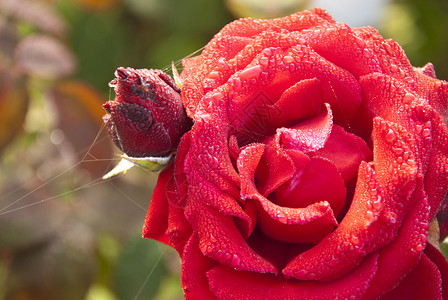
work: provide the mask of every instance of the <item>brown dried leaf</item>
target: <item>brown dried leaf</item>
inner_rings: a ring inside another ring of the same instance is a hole
[[[102,130],[103,126],[102,117],[104,113],[102,106],[106,99],[93,88],[86,83],[81,81],[69,80],[58,82],[51,90],[49,94],[56,112],[57,126],[63,133],[64,137],[64,142],[70,144],[77,158],[78,161],[86,160],[90,162],[83,162],[79,166],[88,171],[93,178],[98,178],[105,174],[111,167],[111,163],[110,159],[114,157],[110,141],[106,131]]]
[[[28,98],[28,94],[26,88],[26,82],[24,77],[7,71],[0,70],[0,152],[22,131],[25,118],[28,108],[29,99]]]

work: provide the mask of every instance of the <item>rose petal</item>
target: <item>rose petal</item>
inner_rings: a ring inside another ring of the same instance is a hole
[[[379,252],[378,267],[377,275],[372,281],[366,296],[367,299],[375,299],[383,295],[395,287],[402,279],[404,274],[409,273],[417,264],[425,247],[428,233],[428,215],[429,211],[427,198],[423,191],[414,194],[415,200],[415,205],[405,219],[402,224],[397,236],[394,241]]]
[[[372,152],[365,142],[365,141],[353,134],[347,132],[341,127],[337,125],[333,125],[332,131],[329,138],[324,147],[318,150],[315,155],[319,157],[323,157],[331,161],[337,168],[340,172],[342,177],[346,183],[356,177],[359,165],[361,161],[370,161],[372,158]]]
[[[187,74],[181,74],[184,83],[182,91],[185,106],[190,117],[194,115],[199,102],[206,93],[202,88],[207,76],[215,69],[220,71],[219,79],[225,81],[232,74],[248,65],[254,58],[259,53],[268,45],[273,46],[277,44],[281,46],[285,47],[284,40],[278,39],[278,28],[283,27],[285,30],[296,31],[300,30],[321,24],[333,23],[334,21],[330,15],[321,9],[314,9],[274,20],[255,20],[250,18],[238,20],[227,25],[213,38],[205,48],[201,55],[202,60],[190,59],[185,61],[184,69],[187,70]],[[228,60],[232,54],[240,50],[238,57],[234,62]],[[265,33],[271,33],[272,38],[259,38]],[[189,65],[194,65],[193,71],[188,69]],[[290,39],[290,43],[295,44],[295,39]],[[224,60],[216,59],[216,57],[223,58]],[[250,40],[251,44],[247,45]],[[279,42],[283,42],[282,46]]]
[[[201,201],[211,206],[225,214],[248,219],[238,202],[240,196],[238,186],[240,179],[233,166],[229,155],[227,146],[228,142],[227,133],[223,127],[225,123],[221,120],[219,115],[215,113],[209,121],[198,120],[195,124],[190,132],[190,146],[185,159],[184,169],[188,183],[188,201],[196,202]]]
[[[381,217],[384,204],[382,201],[384,194],[382,187],[374,170],[367,163],[361,162],[358,174],[358,180],[354,197],[353,202],[345,217],[334,232],[327,236],[318,244],[309,250],[292,259],[288,265],[283,269],[283,274],[289,277],[293,277],[300,280],[325,280],[341,276],[351,270],[362,260],[364,256],[389,242],[393,237],[389,234],[384,234],[390,231],[390,223],[385,222]]]
[[[179,145],[177,149],[175,164],[174,176],[175,180],[176,187],[175,192],[175,197],[171,197],[170,200],[173,200],[173,204],[183,208],[185,205],[187,198],[188,188],[188,184],[184,168],[185,158],[188,152],[190,145],[190,132],[186,132],[182,137]]]
[[[219,299],[279,299],[304,299],[308,300],[313,299],[347,299],[352,297],[360,300],[367,289],[372,278],[376,272],[376,255],[372,255],[362,264],[350,274],[335,281],[317,284],[282,280],[271,275],[258,274],[247,272],[239,272],[231,269],[225,266],[217,266],[208,271],[207,275],[212,293]]]
[[[307,121],[299,123],[299,125],[289,128],[281,128],[277,129],[276,142],[286,149],[291,149],[298,150],[305,153],[318,150],[324,146],[330,135],[333,122],[332,112],[329,105],[325,103],[326,111],[316,117]]]
[[[367,49],[365,40],[358,35],[356,31],[344,24],[337,24],[330,29],[324,28],[311,30],[305,33],[304,37],[309,45],[320,55],[344,69],[349,71],[352,74],[357,77],[374,72],[381,72],[381,69],[375,56]]]
[[[263,154],[264,149],[264,145],[260,144],[254,144],[245,148],[241,153],[237,163],[242,182],[241,191],[243,197],[257,200],[259,216],[258,224],[266,235],[276,240],[291,242],[314,243],[329,233],[337,224],[332,211],[328,202],[325,201],[311,205],[305,208],[289,208],[281,207],[273,203],[261,195],[256,188],[254,180],[254,172]]]
[[[279,100],[274,104],[280,113],[278,114],[272,114],[270,121],[276,127],[290,127],[299,120],[308,119],[318,115],[323,103],[322,88],[321,90],[322,84],[320,80],[316,78],[309,79],[305,79],[297,82],[283,91]]]
[[[331,162],[323,158],[316,157],[311,159],[306,167],[298,170],[297,174],[290,180],[275,191],[276,199],[276,204],[280,206],[297,208],[300,207],[305,207],[314,203],[325,201],[330,204],[335,216],[337,216],[345,203],[346,195],[346,191],[344,183],[339,172]]]
[[[182,257],[181,285],[184,291],[184,295],[185,299],[213,299],[215,298],[211,292],[209,287],[208,280],[205,274],[217,263],[200,252],[198,245],[198,237],[193,234],[186,245]]]
[[[255,201],[250,199],[247,199],[244,204],[243,208],[245,212],[249,217],[251,221],[247,221],[243,219],[237,218],[235,218],[235,223],[238,228],[242,234],[243,238],[247,240],[254,230],[256,228],[258,216],[257,218],[257,207]]]
[[[431,130],[426,138],[432,137],[432,150],[429,158],[428,169],[424,178],[424,187],[427,194],[430,208],[430,218],[431,220],[438,214],[440,209],[444,207],[440,205],[445,199],[448,188],[448,131],[444,121],[443,120],[440,115],[434,112],[430,128],[429,126],[422,130]],[[428,134],[424,132],[421,134],[425,135]]]
[[[242,172],[252,170],[255,172],[255,177],[257,181],[257,188],[262,195],[266,197],[273,191],[285,182],[292,178],[296,170],[295,166],[289,155],[283,150],[279,144],[274,141],[265,147],[257,146],[257,153],[263,148],[261,160],[255,156],[253,162],[248,162],[252,159],[249,157],[245,157],[244,165],[248,167],[241,167],[246,170]],[[253,178],[254,174],[252,174],[247,178]],[[252,144],[250,147],[254,146],[256,144]],[[304,154],[303,156],[307,159],[307,158]]]
[[[312,204],[304,208],[287,208],[276,205],[265,198],[258,194],[253,196],[259,200],[258,212],[259,218],[258,225],[264,234],[274,240],[292,243],[316,243],[331,232],[338,224],[331,208],[328,202],[324,201]]]
[[[274,266],[249,248],[236,226],[232,217],[223,214],[199,201],[188,201],[185,214],[194,231],[199,236],[199,247],[201,252],[221,264],[225,264],[242,271],[251,271],[263,273],[276,273],[277,271]]]
[[[442,299],[448,299],[448,262],[444,255],[437,249],[435,247],[428,243],[424,253],[437,267],[440,272],[442,282],[441,286],[442,290]]]
[[[174,187],[168,182],[172,181],[174,167],[172,163],[171,165],[162,171],[159,175],[156,186],[155,186],[151,200],[144,223],[142,234],[144,238],[152,238],[168,245],[172,246],[169,240],[169,237],[166,233],[168,226],[168,209],[167,189]]]
[[[435,264],[424,254],[417,265],[404,279],[399,285],[390,292],[381,298],[385,300],[408,299],[442,299],[442,282],[440,277],[440,273]]]

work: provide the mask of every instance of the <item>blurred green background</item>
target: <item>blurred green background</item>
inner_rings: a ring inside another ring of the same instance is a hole
[[[373,25],[387,38],[393,38],[402,45],[414,66],[422,66],[429,61],[434,64],[439,78],[448,80],[448,4],[445,0],[371,1],[347,0],[316,1],[306,0],[195,0],[189,1],[162,0],[0,0],[0,299],[77,299],[100,300],[137,299],[183,299],[179,278],[180,266],[177,252],[154,241],[142,240],[140,232],[157,174],[149,173],[136,169],[123,176],[104,181],[100,178],[117,163],[116,153],[102,125],[102,103],[115,96],[107,84],[118,66],[130,66],[137,68],[164,68],[203,47],[222,26],[239,17],[277,17],[318,6],[328,9],[338,21],[354,26]]]

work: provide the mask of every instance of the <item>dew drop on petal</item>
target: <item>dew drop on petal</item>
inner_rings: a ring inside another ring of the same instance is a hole
[[[386,142],[391,143],[396,139],[396,136],[392,129],[389,129],[389,130],[386,135],[385,138]]]
[[[270,48],[266,48],[262,50],[262,54],[269,57],[270,56],[272,55],[272,52]]]
[[[242,86],[240,78],[236,77],[232,79],[232,86],[233,90],[237,92],[240,91]]]
[[[380,196],[378,196],[377,200],[373,201],[372,203],[372,207],[376,210],[381,210],[382,206],[383,208],[382,197]]]
[[[364,57],[369,58],[371,58],[373,56],[369,49],[365,48],[363,51],[363,53]]]
[[[418,252],[422,252],[423,250],[423,245],[422,244],[418,244],[415,248],[416,251]]]
[[[403,98],[403,103],[407,104],[413,102],[415,98],[415,96],[414,95],[410,93],[406,93],[404,97]]]
[[[392,73],[398,72],[399,69],[398,69],[397,65],[393,64],[391,64],[390,68]]]
[[[367,211],[366,214],[366,218],[369,223],[372,223],[374,220],[374,215],[372,211]]]
[[[397,222],[397,217],[396,213],[392,212],[388,212],[390,213],[387,213],[386,217],[389,223],[394,224]]]
[[[306,270],[300,270],[294,273],[296,274],[294,275],[299,276],[303,276],[308,274],[309,272]]]
[[[262,71],[261,66],[257,65],[250,67],[241,71],[240,76],[241,79],[246,80],[250,80],[256,78]]]
[[[291,56],[288,55],[283,58],[283,62],[286,64],[289,64],[294,62],[294,58]]]
[[[364,48],[365,48],[366,44],[366,41],[365,43],[364,39],[361,38],[356,36],[355,39],[355,40],[359,47]]]
[[[360,244],[360,241],[358,237],[354,235],[352,235],[350,239],[351,243],[356,246]]]
[[[234,266],[239,266],[241,262],[241,260],[238,255],[234,254],[233,255],[231,260],[231,264]]]
[[[260,65],[264,66],[265,67],[269,64],[269,60],[266,56],[262,56],[264,57],[261,57],[259,61]]]
[[[349,32],[349,28],[346,26],[344,26],[339,29],[340,35],[344,37],[347,36],[348,32]]]

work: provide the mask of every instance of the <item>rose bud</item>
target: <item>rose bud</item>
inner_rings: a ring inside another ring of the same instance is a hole
[[[115,100],[107,102],[103,106],[108,113],[103,118],[112,140],[118,148],[131,157],[144,157],[165,156],[175,151],[183,134],[191,128],[191,121],[187,116],[183,107],[179,88],[171,77],[160,70],[136,69],[119,67],[115,73],[116,78],[110,82],[109,86],[114,88],[116,95]]]

